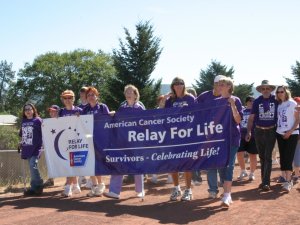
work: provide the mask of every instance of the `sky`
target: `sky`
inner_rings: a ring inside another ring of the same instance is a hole
[[[79,48],[110,53],[119,47],[119,39],[124,40],[124,27],[128,28],[132,36],[135,36],[135,25],[141,21],[150,21],[154,28],[154,35],[161,39],[160,45],[163,50],[157,65],[151,77],[156,80],[162,78],[162,84],[169,84],[175,76],[183,77],[187,85],[195,84],[195,80],[199,78],[200,70],[206,70],[213,59],[228,67],[233,67],[235,71],[234,76],[235,84],[250,84],[259,85],[263,79],[268,79],[271,83],[276,85],[285,83],[285,77],[294,79],[291,73],[291,66],[295,65],[296,61],[300,61],[300,31],[299,27],[300,15],[300,1],[296,0],[225,0],[143,0],[46,0],[0,0],[0,19],[1,23],[0,44],[0,59],[13,64],[13,70],[18,71],[27,62],[31,64],[36,56],[50,52],[69,52]]]

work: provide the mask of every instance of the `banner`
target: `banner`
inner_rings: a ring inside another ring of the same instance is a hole
[[[95,175],[95,154],[93,140],[93,115],[86,115],[82,116],[71,116],[55,118],[43,119],[42,132],[48,172],[48,177],[57,177]]]
[[[230,131],[231,115],[230,108],[226,99],[219,99],[210,104],[197,104],[193,106],[178,108],[148,110],[137,112],[133,110],[128,112],[118,113],[113,117],[94,116],[94,138],[95,154],[96,158],[95,163],[95,174],[151,174],[180,171],[185,171],[214,168],[220,168],[225,167],[228,163],[230,144]]]
[[[151,174],[225,167],[228,163],[230,144],[230,134],[231,112],[226,99],[221,99],[208,104],[200,104],[179,108],[158,109],[141,111],[137,112],[129,108],[127,112],[117,113],[113,116],[93,115],[64,117],[44,120],[42,128],[49,177],[92,175],[131,174]]]

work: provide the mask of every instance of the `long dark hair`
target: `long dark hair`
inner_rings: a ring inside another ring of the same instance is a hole
[[[22,112],[22,116],[24,120],[25,119],[27,118],[25,114],[25,108],[26,106],[30,106],[33,110],[33,118],[38,117],[38,113],[36,107],[31,103],[27,103],[25,104],[24,104]]]

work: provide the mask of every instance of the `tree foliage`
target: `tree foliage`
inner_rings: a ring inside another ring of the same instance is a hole
[[[213,86],[214,80],[214,78],[218,75],[223,75],[228,77],[233,78],[234,69],[231,67],[228,69],[226,65],[222,65],[220,62],[213,60],[209,66],[208,65],[207,69],[203,70],[200,71],[199,79],[197,81],[196,79],[196,84],[194,85],[193,86],[198,94],[199,94],[205,91],[211,90]]]
[[[161,79],[156,82],[150,78],[151,74],[154,70],[162,51],[160,47],[160,39],[154,36],[154,31],[152,26],[149,21],[144,22],[139,22],[136,26],[136,36],[132,37],[127,28],[124,28],[125,34],[125,42],[120,39],[119,42],[119,49],[113,49],[113,64],[116,70],[116,74],[110,78],[108,83],[109,89],[108,101],[114,109],[117,109],[122,101],[124,100],[124,96],[123,92],[124,88],[127,84],[133,84],[140,90],[141,100],[147,108],[153,108],[156,104],[156,98],[160,92]]]
[[[293,97],[300,96],[300,65],[299,61],[296,61],[296,65],[292,66],[291,65],[292,74],[294,78],[294,80],[287,78],[285,78]]]
[[[15,71],[12,70],[12,63],[8,64],[6,60],[0,62],[0,111],[6,110],[5,109],[5,108],[7,92],[10,86],[13,84],[15,76]]]
[[[74,51],[60,54],[56,52],[50,52],[36,57],[32,64],[26,63],[24,69],[19,70],[18,79],[15,85],[10,90],[10,105],[19,108],[25,103],[29,101],[35,103],[39,110],[43,112],[52,104],[56,104],[61,105],[60,96],[61,92],[67,89],[73,90],[78,97],[80,88],[83,86],[95,86],[101,93],[106,88],[105,84],[109,76],[110,76],[114,73],[114,69],[112,65],[112,61],[110,56],[100,51],[98,53],[88,50],[79,49]],[[9,109],[13,111],[17,109],[12,107],[13,108]]]
[[[247,96],[252,96],[253,94],[252,90],[253,86],[253,82],[252,84],[243,84],[235,85],[234,90],[233,96],[234,95],[238,97],[239,97],[243,104],[245,104],[245,100]]]

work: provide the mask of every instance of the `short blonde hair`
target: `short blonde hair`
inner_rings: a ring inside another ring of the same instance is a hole
[[[222,77],[219,81],[219,83],[225,83],[225,84],[230,86],[229,93],[229,94],[233,94],[234,90],[234,85],[233,80],[229,77]]]
[[[64,97],[68,97],[66,96],[72,97],[72,100],[75,101],[75,95],[73,91],[71,90],[66,90],[62,92],[60,98],[61,96],[61,101],[63,101]]]
[[[129,84],[125,86],[124,89],[124,96],[125,94],[128,89],[132,89],[136,97],[135,103],[136,102],[138,102],[140,98],[140,96],[139,91],[137,87],[131,84]]]

